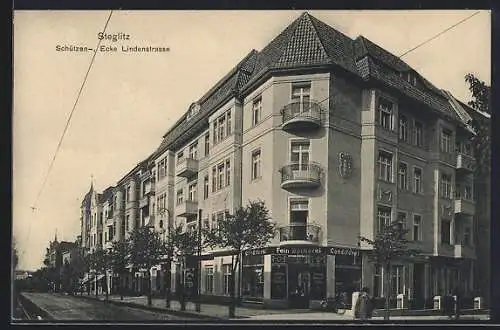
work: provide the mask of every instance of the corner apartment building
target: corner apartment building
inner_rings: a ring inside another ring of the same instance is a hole
[[[237,276],[242,279],[241,296],[275,306],[288,306],[296,288],[300,285],[308,298],[303,307],[308,307],[339,292],[354,292],[367,285],[376,296],[383,296],[382,271],[369,262],[367,255],[370,247],[359,243],[358,235],[373,238],[383,225],[399,218],[409,229],[412,245],[424,251],[421,256],[394,264],[391,274],[391,295],[403,295],[420,308],[429,299],[461,285],[464,295],[472,294],[476,255],[473,238],[475,203],[473,197],[473,170],[475,162],[469,141],[473,133],[463,116],[464,110],[451,94],[437,88],[404,62],[362,36],[352,39],[305,12],[260,51],[253,50],[184,114],[164,136],[159,148],[122,179],[113,190],[113,239],[120,239],[135,227],[150,223],[163,233],[170,223],[184,224],[187,230],[195,229],[200,218],[203,226],[213,226],[223,220],[226,209],[230,212],[250,200],[263,199],[279,229],[277,236],[266,248],[246,250]],[[227,251],[203,251],[201,294],[220,298],[229,295],[229,283],[231,256]],[[176,290],[181,272],[178,263],[173,263],[172,288]],[[163,273],[160,266],[153,271],[158,288],[162,287]],[[91,236],[99,231],[83,220],[82,226]],[[141,277],[139,270],[130,277]]]

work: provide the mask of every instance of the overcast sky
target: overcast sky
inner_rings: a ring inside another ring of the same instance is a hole
[[[14,238],[20,251],[20,269],[36,269],[41,265],[45,249],[57,230],[59,239],[74,240],[79,233],[79,209],[82,198],[89,188],[92,173],[99,191],[114,184],[136,164],[150,154],[159,145],[162,136],[190,105],[201,96],[252,49],[260,50],[298,16],[303,11],[114,11],[106,32],[129,34],[132,45],[170,47],[170,52],[157,54],[110,54],[98,53],[54,165],[34,213],[30,207],[34,204],[92,56],[92,52],[80,53],[56,52],[56,45],[70,44],[96,47],[97,33],[102,30],[109,13],[105,11],[16,11],[14,19],[13,200]],[[463,77],[469,71],[490,84],[490,13],[485,11],[403,57],[407,63],[438,87],[449,90],[462,101],[469,101],[469,93]],[[399,55],[470,15],[476,11],[308,11],[314,16],[351,37],[363,35],[394,54]]]

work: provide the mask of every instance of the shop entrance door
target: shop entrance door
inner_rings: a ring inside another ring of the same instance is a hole
[[[414,295],[413,300],[414,308],[425,308],[425,297],[424,299],[425,291],[424,293],[425,285],[424,281],[425,279],[425,271],[424,264],[420,263],[415,263],[413,271],[413,285]]]
[[[289,270],[288,274],[289,286],[288,285],[289,293],[289,298],[290,304],[292,308],[309,308],[310,289],[311,277],[309,270],[304,267],[304,265],[293,264],[289,264]]]

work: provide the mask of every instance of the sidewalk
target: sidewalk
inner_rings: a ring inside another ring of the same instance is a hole
[[[152,298],[152,308],[179,315],[183,315],[189,318],[190,317],[210,319],[228,319],[228,306],[226,305],[201,303],[201,312],[196,312],[195,307],[195,303],[190,301],[186,303],[186,311],[180,311],[180,305],[179,301],[171,301],[170,303],[171,309],[165,309],[165,298]],[[295,315],[313,313],[312,311],[303,309],[293,310],[281,310],[241,307],[236,307],[236,319],[258,317],[260,316],[265,317],[277,314],[282,314],[286,313]],[[114,303],[122,303],[130,306],[134,305],[141,308],[148,308],[147,303],[147,296],[132,297],[128,296],[124,296],[122,301],[119,296],[114,295],[110,295],[108,299]],[[88,295],[84,294],[83,296],[78,295],[75,297],[81,297],[85,298],[96,299],[95,295]],[[104,300],[105,296],[99,295],[98,300]]]
[[[294,313],[285,313],[270,315],[262,315],[252,316],[247,319],[252,320],[286,320],[293,321],[297,320],[310,321],[354,321],[352,314],[346,313],[343,315],[339,315],[334,313],[316,312],[309,313],[298,314]],[[389,321],[439,321],[454,322],[454,320],[450,320],[447,316],[433,315],[427,315],[425,316],[391,316]],[[460,319],[461,321],[480,320],[489,320],[489,315],[463,315]],[[383,321],[383,316],[372,317],[372,321]]]

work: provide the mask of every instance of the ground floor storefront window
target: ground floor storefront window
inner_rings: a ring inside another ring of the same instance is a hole
[[[242,296],[246,297],[255,298],[263,298],[264,292],[264,255],[258,256],[244,256],[242,262]]]

